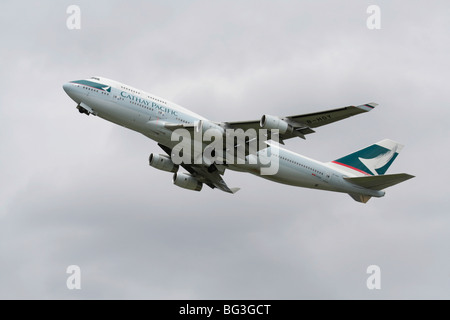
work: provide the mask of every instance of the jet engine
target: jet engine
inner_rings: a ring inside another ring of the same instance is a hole
[[[220,126],[215,123],[205,120],[198,120],[200,121],[196,122],[195,127],[196,132],[200,132],[204,133],[209,130],[213,130],[216,135],[223,135],[225,132],[224,128]]]
[[[197,191],[201,191],[203,184],[197,180],[197,179],[189,174],[185,173],[175,173],[173,177],[173,183],[177,186],[185,189]]]
[[[170,172],[177,172],[179,168],[179,166],[173,163],[169,156],[158,154],[154,154],[152,153],[149,158],[149,165],[160,170]]]
[[[272,130],[278,129],[281,135],[287,132],[291,132],[293,131],[293,127],[283,120],[277,117],[269,115],[263,115],[260,122],[260,126],[265,129]]]

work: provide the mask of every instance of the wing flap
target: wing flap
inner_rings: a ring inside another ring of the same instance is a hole
[[[229,193],[234,194],[240,190],[240,188],[229,188],[225,181],[224,181],[220,173],[224,173],[225,169],[210,171],[209,168],[203,165],[198,165],[180,164],[186,170],[199,181],[207,185],[212,188],[217,188],[222,191]],[[158,143],[159,146],[171,157],[172,150],[170,148]]]

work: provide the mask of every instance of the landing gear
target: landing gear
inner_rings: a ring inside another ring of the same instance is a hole
[[[90,114],[90,112],[81,106],[79,104],[77,107],[78,111],[82,114],[85,114],[89,116]]]
[[[210,173],[214,173],[212,172],[218,171],[218,170],[215,164],[210,165],[208,168],[208,172]]]

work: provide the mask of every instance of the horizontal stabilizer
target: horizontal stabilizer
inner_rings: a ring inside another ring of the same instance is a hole
[[[343,178],[347,181],[354,184],[368,189],[377,190],[382,190],[389,187],[393,186],[399,183],[403,182],[412,178],[414,178],[414,176],[404,173],[400,174],[396,174],[386,175],[373,176],[355,177],[351,178],[349,177]]]

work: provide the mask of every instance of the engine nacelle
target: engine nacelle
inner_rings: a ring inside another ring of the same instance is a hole
[[[281,119],[277,117],[269,115],[263,115],[260,121],[260,124],[261,128],[272,130],[270,129],[278,129],[280,134],[283,134],[287,132],[292,132],[293,128],[288,123]]]
[[[154,154],[152,153],[149,158],[149,165],[160,170],[170,172],[177,172],[179,168],[179,166],[173,163],[169,156],[165,156],[167,155]]]
[[[209,130],[211,131],[211,130],[215,131],[215,133],[219,135],[223,135],[225,132],[224,128],[212,122],[205,120],[199,120],[195,125],[195,129],[197,132],[201,132],[204,133]]]
[[[173,183],[177,186],[185,189],[197,191],[201,191],[203,184],[200,182],[195,178],[189,174],[185,173],[175,173],[173,177]]]

